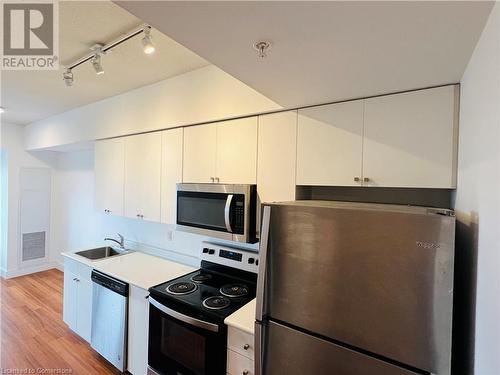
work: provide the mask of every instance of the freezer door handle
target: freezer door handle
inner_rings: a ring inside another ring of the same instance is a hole
[[[262,326],[260,322],[255,322],[254,339],[254,344],[255,352],[254,350],[255,364],[255,375],[262,375],[263,373],[263,353],[262,349],[263,345],[262,338]]]
[[[266,275],[266,267],[268,247],[269,230],[270,224],[270,220],[271,206],[265,206],[263,210],[263,214],[261,234],[260,242],[259,255],[259,265],[257,285],[256,298],[256,321],[262,321],[264,313],[264,291]]]

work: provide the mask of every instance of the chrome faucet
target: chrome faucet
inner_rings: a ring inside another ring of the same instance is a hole
[[[119,234],[117,234],[120,240],[117,240],[113,238],[105,238],[104,241],[112,241],[118,244],[120,244],[119,245],[121,249],[125,249],[124,244],[124,236],[118,233]]]

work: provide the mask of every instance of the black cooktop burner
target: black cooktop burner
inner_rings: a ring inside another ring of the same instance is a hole
[[[201,273],[196,275],[195,275],[190,278],[191,280],[192,281],[196,283],[202,283],[208,281],[212,279],[212,275],[207,273]]]
[[[183,295],[188,294],[194,292],[197,288],[197,287],[194,283],[188,282],[178,282],[171,284],[166,288],[167,292],[176,295]]]
[[[244,285],[240,284],[228,284],[230,285],[225,285],[222,287],[220,289],[221,294],[228,297],[240,297],[244,296],[248,294],[248,287]]]
[[[220,310],[225,308],[229,306],[231,301],[227,298],[223,296],[211,296],[213,297],[206,298],[203,302],[203,306],[209,309],[216,310]]]
[[[255,298],[257,274],[205,261],[202,261],[200,269],[148,289],[152,298],[171,309],[182,312],[182,314],[222,325],[225,318]]]

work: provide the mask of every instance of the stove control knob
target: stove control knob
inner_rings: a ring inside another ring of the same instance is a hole
[[[213,249],[209,249],[209,254],[211,255],[215,254],[215,250]]]
[[[244,350],[248,350],[250,347],[250,345],[249,344],[245,344],[243,347]]]
[[[209,249],[207,248],[203,248],[202,252],[203,250],[203,253],[208,253],[209,251]]]
[[[245,375],[249,375],[249,371],[248,370],[244,370],[242,374]]]
[[[249,264],[254,264],[255,262],[255,258],[249,258],[248,261]]]

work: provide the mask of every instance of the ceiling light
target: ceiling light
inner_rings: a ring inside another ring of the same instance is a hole
[[[5,112],[5,108],[4,107],[0,107],[0,113],[4,113]]]
[[[91,62],[97,75],[100,75],[104,73],[104,70],[101,63],[101,57],[100,53],[96,53],[92,59]]]
[[[71,70],[72,69],[66,69],[66,70],[63,74],[63,79],[67,87],[69,87],[73,85],[73,74]]]
[[[146,26],[143,31],[145,35],[142,40],[143,50],[145,54],[151,54],[155,52],[155,47],[153,43],[152,42],[152,38],[150,32],[151,32],[151,28],[150,26]]]

